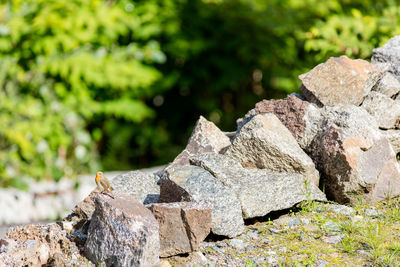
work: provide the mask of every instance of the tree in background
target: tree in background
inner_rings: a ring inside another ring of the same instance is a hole
[[[169,162],[182,149],[199,115],[204,115],[224,130],[235,131],[235,120],[263,98],[279,98],[298,90],[299,84],[298,76],[329,57],[344,54],[354,58],[369,58],[373,49],[400,32],[398,1],[330,0],[325,1],[309,0],[166,0],[116,1],[90,0],[52,1],[40,0],[28,1],[14,0],[0,6],[0,185],[24,187],[22,176],[27,176],[39,179],[54,179],[99,169],[130,169]]]

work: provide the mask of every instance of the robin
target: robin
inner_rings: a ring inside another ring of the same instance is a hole
[[[95,181],[97,185],[98,188],[104,193],[109,193],[112,197],[112,192],[113,188],[111,187],[110,183],[106,177],[104,176],[102,172],[97,172],[96,174]]]

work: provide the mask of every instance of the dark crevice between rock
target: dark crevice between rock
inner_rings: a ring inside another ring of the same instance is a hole
[[[246,226],[251,225],[258,223],[266,222],[275,220],[284,215],[285,215],[289,214],[293,212],[297,212],[301,210],[299,203],[298,205],[297,205],[293,207],[277,211],[273,211],[264,216],[257,217],[244,220]]]
[[[215,242],[219,241],[231,239],[229,237],[215,234],[211,232],[210,233],[205,239],[204,242]]]

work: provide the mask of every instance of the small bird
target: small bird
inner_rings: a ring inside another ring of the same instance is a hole
[[[97,185],[97,186],[101,191],[102,189],[102,193],[109,193],[112,198],[112,191],[113,189],[110,184],[110,183],[106,177],[104,176],[102,172],[97,172],[96,174],[95,181]]]

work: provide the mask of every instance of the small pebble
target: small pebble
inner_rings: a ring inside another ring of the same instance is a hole
[[[245,245],[243,241],[239,239],[231,239],[229,243],[230,245],[231,246],[236,249],[240,250],[245,248]]]

